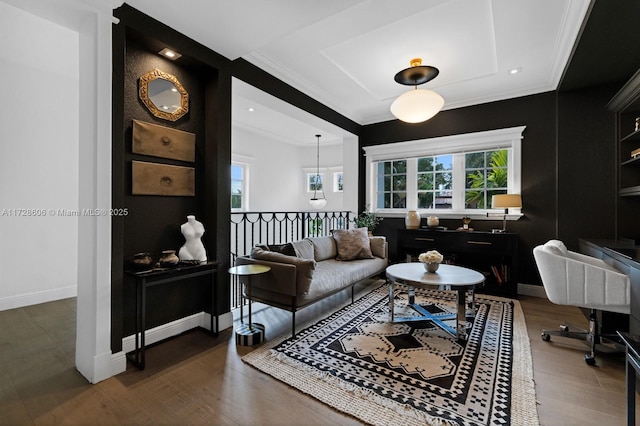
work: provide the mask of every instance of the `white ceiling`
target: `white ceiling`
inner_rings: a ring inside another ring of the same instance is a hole
[[[395,97],[412,88],[398,84],[392,79],[396,72],[408,67],[410,58],[421,57],[424,64],[439,67],[440,75],[422,87],[437,91],[445,98],[444,110],[548,91],[556,89],[592,0],[238,0],[126,0],[130,5],[230,59],[243,58],[359,124],[367,124],[395,119],[388,110]],[[282,124],[271,119],[279,114],[292,116],[283,103],[248,87],[236,93],[234,82],[234,122],[270,133],[282,133]],[[309,139],[314,142],[315,123],[311,128],[301,128],[281,137],[291,140]],[[80,0],[88,3],[103,2],[118,5],[118,0]],[[257,119],[259,113],[272,108],[270,118]],[[261,108],[251,113],[246,110],[254,101]],[[21,2],[47,4],[41,0],[21,0]],[[508,73],[514,67],[521,70],[515,76]]]

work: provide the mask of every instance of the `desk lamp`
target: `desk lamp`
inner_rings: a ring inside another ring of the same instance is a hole
[[[506,219],[508,212],[508,208],[522,208],[522,202],[520,194],[501,194],[497,195],[492,195],[492,208],[504,208],[503,223],[503,229],[493,229],[492,232],[497,233],[502,233],[507,232],[506,227]]]

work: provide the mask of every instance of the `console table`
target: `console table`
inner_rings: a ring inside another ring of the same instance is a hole
[[[145,343],[146,321],[146,293],[148,288],[154,286],[188,279],[200,276],[211,275],[211,317],[210,332],[217,337],[218,333],[218,316],[215,297],[216,293],[216,275],[218,262],[209,261],[198,265],[179,266],[170,268],[156,269],[142,272],[126,271],[127,275],[133,277],[136,285],[135,300],[135,349],[131,352],[127,353],[127,359],[133,363],[136,367],[142,370],[145,368]]]
[[[513,233],[497,233],[477,231],[467,231],[447,230],[423,228],[424,229],[399,229],[398,234],[398,253],[402,260],[412,261],[421,253],[430,250],[436,250],[443,254],[446,263],[468,267],[482,273],[485,277],[484,286],[477,286],[476,291],[482,293],[487,293],[517,299],[518,268],[518,235]]]

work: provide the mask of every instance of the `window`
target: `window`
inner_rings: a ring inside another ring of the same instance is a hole
[[[465,208],[470,209],[483,209],[490,208],[491,199],[492,195],[507,193],[508,149],[502,149],[500,150],[484,151],[465,154],[465,177],[466,181],[465,192]]]
[[[378,208],[406,208],[407,170],[407,160],[401,160],[399,161],[394,161],[378,162],[378,168],[377,191],[377,204]]]
[[[246,192],[247,194],[246,187],[246,165],[242,164],[234,163],[231,166],[231,210],[247,210]]]
[[[333,175],[333,187],[334,187],[333,191],[336,192],[343,192],[343,172],[341,171],[339,172],[334,172]]]
[[[452,209],[452,180],[453,176],[452,155],[442,155],[440,156],[434,156],[418,158],[417,163],[417,186],[418,208],[423,209],[441,208],[448,209]]]
[[[324,177],[323,173],[315,174],[317,173],[307,173],[307,192],[319,191],[323,190],[323,185]]]
[[[486,218],[491,206],[491,195],[507,193],[520,193],[521,141],[525,126],[512,128],[390,144],[365,147],[367,162],[367,204],[374,205],[379,213],[391,216],[395,213],[404,215],[407,210],[416,210],[435,213],[439,216],[453,218],[467,216],[474,218]],[[520,216],[520,211],[511,213]]]

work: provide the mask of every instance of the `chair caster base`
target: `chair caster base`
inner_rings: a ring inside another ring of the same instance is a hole
[[[550,335],[546,333],[543,332],[541,335],[541,339],[546,342],[549,342],[551,339]]]
[[[584,358],[587,365],[592,366],[593,366],[596,364],[596,360],[594,356],[587,354],[585,354]]]

